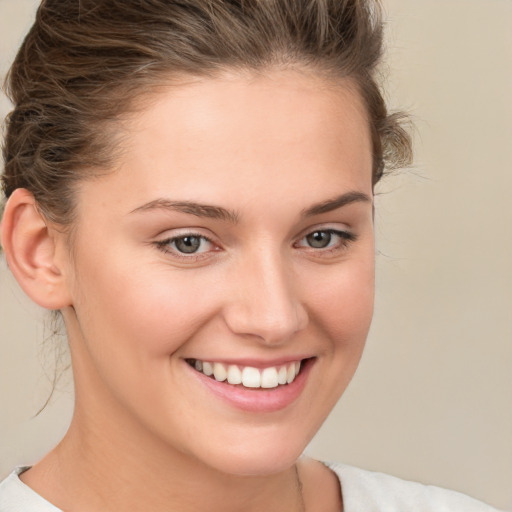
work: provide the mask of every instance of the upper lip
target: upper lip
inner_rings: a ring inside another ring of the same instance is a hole
[[[260,358],[237,358],[211,357],[188,357],[184,359],[189,359],[199,360],[203,362],[216,362],[228,365],[247,366],[257,368],[264,368],[285,365],[294,362],[315,357],[311,355],[299,354],[300,355],[285,356],[278,358],[265,360]]]

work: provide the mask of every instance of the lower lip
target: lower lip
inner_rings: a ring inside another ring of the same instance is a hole
[[[293,403],[300,395],[304,388],[311,369],[314,363],[314,359],[309,359],[304,362],[300,372],[292,383],[269,389],[257,388],[253,389],[236,386],[230,384],[226,381],[220,382],[213,379],[194,369],[184,362],[197,379],[214,394],[232,406],[245,411],[254,412],[274,412],[284,409]]]

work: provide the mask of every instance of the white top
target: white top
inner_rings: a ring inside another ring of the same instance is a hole
[[[461,493],[433,486],[407,481],[382,473],[373,472],[342,464],[327,464],[337,475],[341,483],[344,508],[344,512],[499,512],[496,508],[490,506]]]
[[[63,512],[48,502],[20,480],[19,475],[29,467],[17,467],[0,485],[0,512]]]
[[[385,474],[372,472],[341,464],[327,464],[337,475],[341,484],[344,506],[344,512],[497,512],[497,509],[480,502],[460,493],[440,488],[402,480]],[[47,501],[20,480],[19,475],[28,468],[21,467],[12,472],[0,485],[0,512],[63,512]]]

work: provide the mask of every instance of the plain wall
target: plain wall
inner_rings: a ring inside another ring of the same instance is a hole
[[[376,313],[363,361],[349,389],[309,447],[307,452],[322,459],[336,460],[458,490],[512,511],[512,204],[512,2],[508,0],[385,0],[388,36],[387,89],[392,105],[411,110],[416,122],[416,161],[413,168],[388,179],[379,187],[376,203],[377,279]],[[32,463],[52,447],[64,433],[72,411],[72,388],[69,375],[62,380],[48,408],[33,418],[48,396],[52,374],[53,342],[44,341],[52,330],[44,325],[46,316],[25,298],[1,260],[0,265],[0,477],[4,476],[17,464]],[[36,0],[0,0],[0,75],[4,75],[18,45],[32,21]],[[10,107],[3,96],[0,105],[2,117]]]

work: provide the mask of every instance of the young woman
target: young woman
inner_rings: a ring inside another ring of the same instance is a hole
[[[381,25],[377,3],[352,0],[184,0],[45,0],[11,70],[8,89],[15,107],[7,122],[3,187],[7,199],[2,225],[2,242],[10,269],[23,289],[38,304],[63,315],[71,352],[76,397],[73,421],[62,442],[34,467],[17,469],[0,487],[0,511],[229,511],[492,510],[464,495],[299,457],[347,386],[361,356],[372,316],[374,283],[373,189],[386,169],[410,161],[409,141],[396,116],[388,114],[373,75],[381,52]]]

